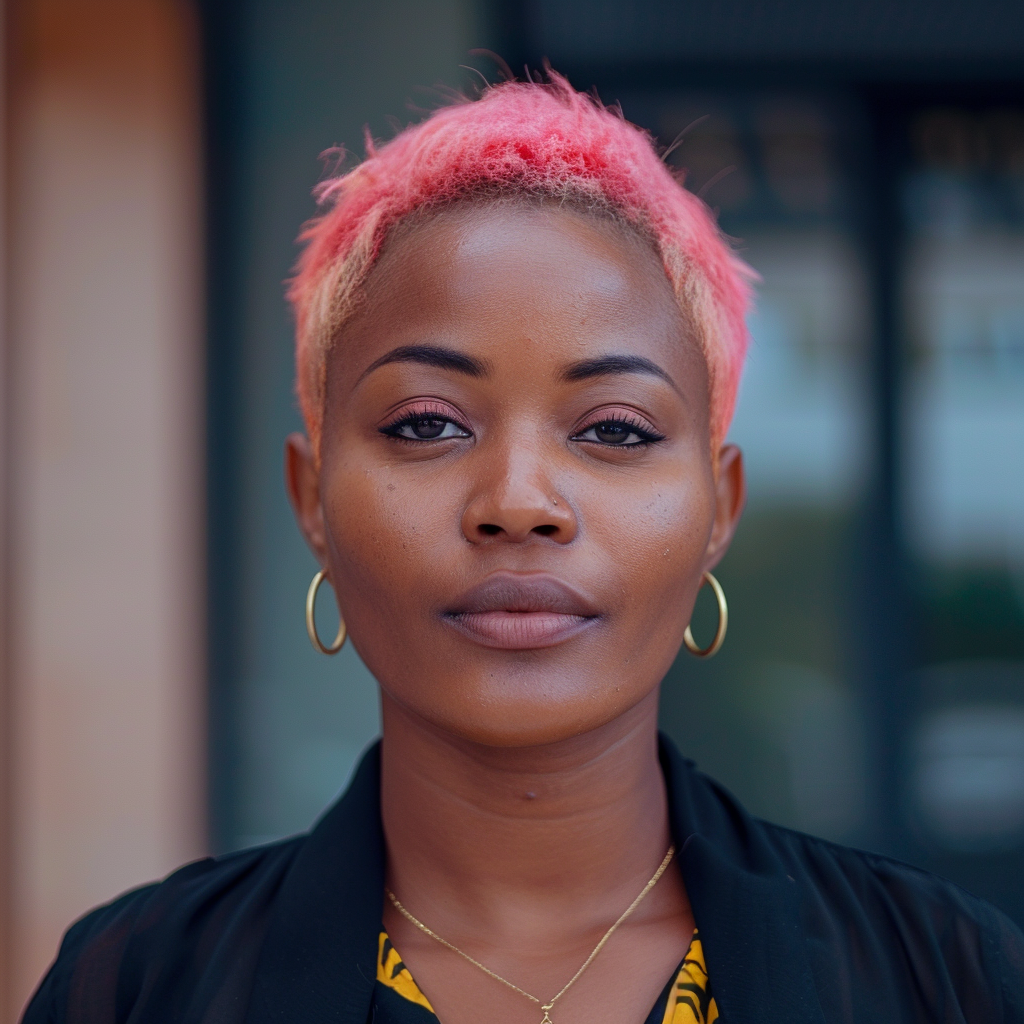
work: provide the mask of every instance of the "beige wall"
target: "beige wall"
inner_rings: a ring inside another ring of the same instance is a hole
[[[197,41],[191,10],[180,0],[26,0],[9,32],[13,68],[9,110],[7,465],[4,480],[7,514],[6,625],[7,921],[2,961],[8,972],[3,1020],[14,1020],[70,921],[93,905],[167,871],[204,850],[203,584],[200,200]]]

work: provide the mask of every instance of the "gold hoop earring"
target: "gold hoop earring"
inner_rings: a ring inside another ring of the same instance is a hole
[[[697,646],[693,638],[690,625],[687,626],[684,635],[684,643],[688,651],[696,657],[704,659],[711,658],[720,650],[726,635],[728,624],[728,608],[724,591],[717,579],[709,572],[704,572],[702,583],[707,582],[711,587],[717,600],[719,612],[719,621],[715,636],[710,645],[703,649]]]
[[[347,628],[343,619],[339,617],[339,627],[337,635],[332,645],[328,647],[323,644],[318,635],[314,616],[316,599],[319,588],[325,577],[325,570],[320,570],[314,576],[307,592],[305,608],[305,617],[308,636],[314,648],[322,654],[331,655],[338,653],[344,644],[347,636]]]

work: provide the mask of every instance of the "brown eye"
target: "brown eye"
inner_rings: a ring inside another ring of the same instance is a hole
[[[596,438],[603,443],[618,445],[625,443],[633,431],[629,430],[623,423],[607,422],[597,424],[593,429]]]
[[[446,416],[430,414],[412,414],[390,425],[380,428],[382,433],[397,438],[413,441],[447,440],[453,438],[467,438],[471,436],[470,432]]]
[[[436,418],[424,418],[413,421],[410,425],[413,434],[420,439],[436,439],[443,433],[447,421]]]
[[[572,440],[595,443],[604,446],[629,448],[640,447],[663,440],[663,436],[633,423],[623,420],[604,420],[592,425],[574,436]]]

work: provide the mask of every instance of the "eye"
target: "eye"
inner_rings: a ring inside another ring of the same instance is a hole
[[[595,443],[611,447],[633,447],[645,445],[663,440],[663,436],[652,429],[623,418],[607,418],[592,424],[573,436],[573,440]]]
[[[467,438],[472,435],[467,429],[443,412],[430,410],[416,411],[406,414],[380,429],[382,433],[395,438],[411,441],[433,441],[457,438]]]
[[[437,440],[455,437],[468,437],[468,433],[452,421],[438,417],[416,417],[395,425],[392,431],[393,435],[413,440]]]

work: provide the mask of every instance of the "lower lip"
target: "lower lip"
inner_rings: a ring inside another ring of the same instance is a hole
[[[481,645],[493,648],[512,650],[538,649],[557,645],[577,635],[595,621],[595,617],[582,616],[549,612],[522,612],[494,611],[479,613],[465,613],[447,616],[447,621]]]

